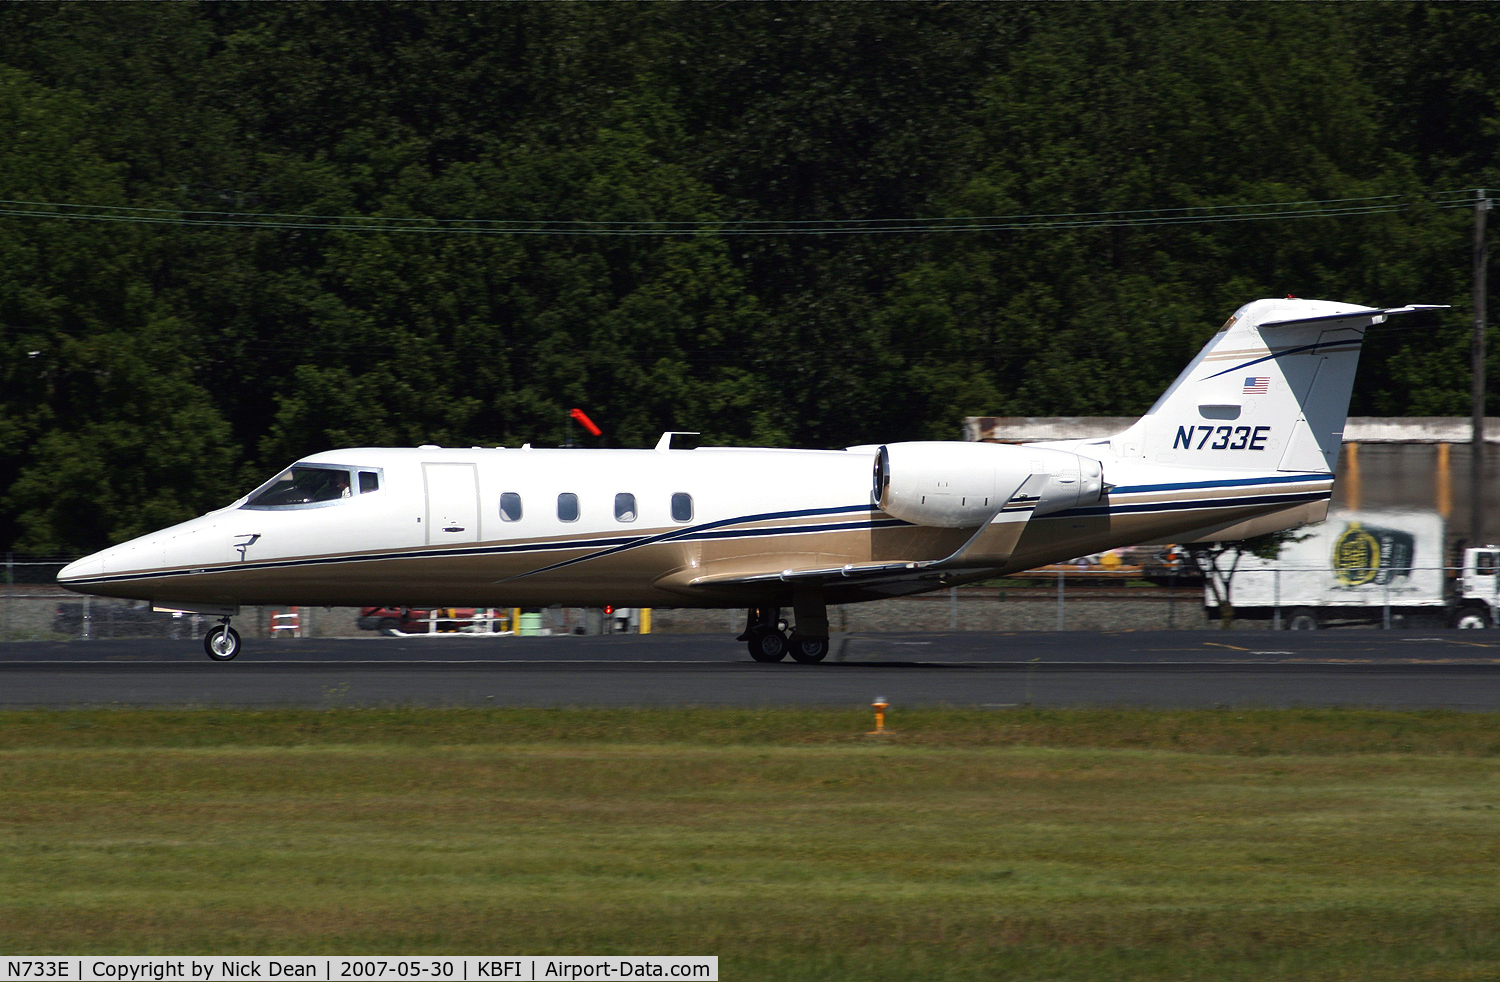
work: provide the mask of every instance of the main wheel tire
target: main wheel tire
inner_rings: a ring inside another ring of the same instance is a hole
[[[209,658],[216,661],[229,661],[236,657],[240,649],[240,634],[234,629],[226,625],[222,625],[209,631],[204,640],[204,648]]]
[[[793,660],[802,664],[815,664],[821,662],[827,655],[830,649],[829,638],[818,639],[798,638],[794,637],[790,642],[790,649]]]
[[[1286,621],[1286,630],[1317,630],[1321,627],[1316,612],[1309,608],[1301,607],[1290,612]]]
[[[778,631],[757,631],[749,638],[748,643],[749,652],[755,661],[763,663],[773,663],[781,661],[788,651],[788,643],[786,637]]]
[[[1458,629],[1485,629],[1489,628],[1489,621],[1484,610],[1476,607],[1466,607],[1459,610],[1454,617],[1453,626]]]

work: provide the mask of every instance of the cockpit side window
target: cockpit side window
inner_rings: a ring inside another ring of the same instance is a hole
[[[244,507],[251,508],[283,508],[335,502],[352,496],[350,471],[340,468],[293,466],[250,499]]]
[[[360,493],[370,493],[379,490],[380,484],[380,478],[377,472],[363,470],[358,472],[359,480],[359,489]]]

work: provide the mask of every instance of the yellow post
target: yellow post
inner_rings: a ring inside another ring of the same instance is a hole
[[[1349,509],[1355,511],[1360,510],[1362,497],[1361,478],[1359,463],[1359,443],[1350,442],[1345,444],[1347,469],[1345,481],[1345,494],[1346,504]]]
[[[1435,479],[1436,485],[1436,509],[1445,521],[1450,517],[1452,505],[1451,470],[1451,446],[1447,443],[1438,443],[1437,448],[1437,463]]]
[[[520,632],[520,624],[521,608],[510,608],[510,630],[512,634],[518,636]]]
[[[884,696],[877,696],[872,705],[875,710],[876,718],[876,729],[872,731],[868,731],[866,735],[890,735],[889,731],[886,731],[884,726],[885,712],[889,705]]]
[[[639,634],[651,634],[651,620],[652,608],[641,608],[639,614]]]

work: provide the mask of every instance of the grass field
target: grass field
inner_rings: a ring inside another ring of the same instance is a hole
[[[865,739],[869,715],[832,710],[331,710],[0,712],[0,946],[6,953],[604,953],[720,955],[723,979],[1493,979],[1500,975],[1500,716],[1351,711],[895,711],[889,740]]]

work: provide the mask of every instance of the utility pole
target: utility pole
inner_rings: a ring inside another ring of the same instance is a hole
[[[1476,546],[1485,544],[1483,495],[1484,429],[1486,376],[1485,364],[1486,296],[1487,256],[1486,241],[1486,220],[1489,204],[1486,189],[1476,189],[1473,252],[1473,335],[1471,345],[1471,393],[1472,415],[1470,494],[1470,543]]]

